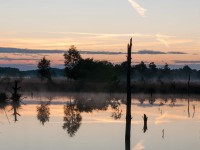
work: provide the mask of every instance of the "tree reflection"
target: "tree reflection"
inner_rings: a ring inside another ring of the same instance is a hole
[[[8,97],[6,93],[2,92],[1,94],[0,92],[0,109],[5,109],[5,107],[9,104],[8,99]]]
[[[120,109],[121,101],[115,98],[113,100],[112,98],[109,102],[110,105],[113,111],[111,115],[112,118],[116,120],[121,119],[122,113],[122,109]]]
[[[195,105],[193,105],[193,117],[191,118],[194,118],[195,114]]]
[[[113,112],[112,111],[111,117],[116,120],[121,118],[122,114],[122,109],[120,109],[121,101],[119,98],[109,97],[102,97],[87,95],[77,95],[72,98],[70,98],[70,101],[64,107],[64,120],[63,129],[66,129],[70,137],[73,137],[77,131],[80,127],[82,119],[81,113],[84,112],[88,113],[92,113],[94,111],[106,111],[109,107],[111,108]]]
[[[49,121],[50,115],[50,108],[49,107],[51,100],[47,101],[49,102],[45,102],[41,101],[40,106],[37,106],[37,118],[40,122],[40,124],[41,122],[43,126],[45,123],[45,122]]]
[[[3,93],[0,93],[0,110],[3,110],[4,111],[9,123],[10,123],[10,122],[7,115],[6,110],[6,108],[9,104],[8,97],[6,93],[5,92],[1,92]]]
[[[144,104],[145,100],[145,98],[140,98],[139,101],[141,105]]]
[[[73,137],[77,131],[80,127],[82,119],[82,117],[79,110],[78,110],[76,105],[70,102],[69,104],[64,106],[64,120],[63,129],[67,129],[67,133],[68,133],[70,137]]]
[[[116,111],[112,112],[111,117],[116,120],[121,119],[122,114],[122,110],[118,108],[117,109],[113,109]]]
[[[14,122],[18,121],[17,116],[21,116],[20,115],[18,111],[21,107],[22,100],[21,102],[21,100],[22,94],[19,93],[19,89],[20,89],[22,88],[18,86],[19,81],[15,81],[14,87],[12,87],[13,90],[11,98],[11,110],[13,110],[14,121],[16,121]]]
[[[14,122],[18,121],[17,116],[21,116],[18,111],[21,107],[21,106],[20,102],[16,102],[14,101],[12,102],[11,103],[11,110],[13,110],[14,121],[16,121]]]
[[[165,134],[165,130],[163,128],[162,133],[162,137],[164,140]]]
[[[152,92],[151,90],[151,95],[149,99],[149,104],[153,105],[154,104],[156,100],[153,96]]]
[[[102,110],[104,111],[108,109],[109,102],[105,99],[100,98],[91,96],[92,97],[84,96],[76,96],[74,99],[74,104],[76,104],[77,108],[80,112],[92,113],[92,111],[97,110]]]

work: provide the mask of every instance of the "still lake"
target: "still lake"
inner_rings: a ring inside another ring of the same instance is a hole
[[[22,102],[17,106],[9,105],[1,107],[0,112],[0,150],[7,150],[67,150],[125,150],[125,119],[126,107],[125,105],[126,95],[122,94],[90,93],[69,93],[65,94],[57,93],[24,93]],[[151,97],[149,95],[132,95],[132,113],[131,136],[131,150],[190,150],[200,150],[200,96],[189,96],[191,97],[176,95],[159,95]],[[147,127],[145,130],[143,119],[144,113],[148,118]]]

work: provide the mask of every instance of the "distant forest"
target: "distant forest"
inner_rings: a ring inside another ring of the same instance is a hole
[[[44,90],[48,91],[69,92],[109,92],[111,93],[116,92],[120,92],[125,93],[127,88],[126,84],[127,74],[127,61],[117,64],[112,63],[108,61],[98,61],[91,58],[82,59],[81,55],[75,46],[71,46],[71,47],[68,51],[64,53],[64,60],[63,65],[64,69],[51,68],[51,62],[48,58],[44,57],[39,61],[37,65],[38,69],[29,71],[21,71],[15,68],[6,68],[0,67],[0,86],[1,90],[9,89],[14,82],[20,82],[23,91],[39,91]],[[131,66],[131,92],[134,93],[141,93],[141,92],[149,94],[152,96],[153,93],[160,93],[167,94],[172,93],[187,94],[191,93],[196,94],[200,94],[200,70],[191,69],[190,67],[186,65],[181,68],[177,69],[173,69],[169,68],[168,64],[163,65],[163,67],[159,67],[153,62],[146,64],[142,61],[138,64]],[[20,80],[16,81],[17,77]]]
[[[63,78],[75,81],[98,82],[113,83],[117,84],[117,83],[126,81],[127,71],[127,61],[117,64],[112,63],[108,61],[99,61],[92,59],[94,58],[89,58],[83,59],[80,53],[73,44],[68,51],[64,52],[63,57],[64,55],[64,60],[63,65],[64,69],[51,68],[51,61],[44,57],[39,61],[37,65],[38,69],[29,71],[21,71],[15,68],[6,68],[0,67],[0,77],[9,77],[32,78],[39,78],[43,81],[47,79],[47,80],[52,82],[56,78]],[[142,61],[138,64],[131,66],[131,77],[133,82],[138,81],[143,83],[150,82],[156,82],[160,83],[168,81],[172,82],[177,81],[187,81],[194,80],[192,81],[200,80],[200,70],[191,69],[188,65],[178,69],[173,69],[169,68],[168,64],[166,64],[162,67],[157,67],[157,65],[153,62],[146,64]]]
[[[92,59],[86,58],[88,59],[83,59],[74,67],[73,72],[72,78],[75,80],[93,81],[94,82],[103,81],[107,82],[108,81],[117,80],[122,81],[126,80],[126,70],[127,72],[126,62],[122,62],[121,64],[114,64],[110,62],[106,61],[96,61]],[[166,63],[162,68],[158,68],[154,62],[149,63],[151,64],[146,64],[143,62],[140,63],[135,65],[132,65],[131,72],[133,82],[134,81],[139,81],[143,82],[150,81],[162,82],[163,81],[184,80],[188,80],[188,79],[190,75],[191,80],[200,80],[200,70],[196,70],[192,69],[188,66],[187,65],[182,68],[176,69],[170,69]],[[0,77],[8,77],[37,78],[38,76],[38,70],[22,71],[16,68],[0,67]],[[66,77],[66,70],[64,69],[50,68],[51,77],[54,78],[62,78]]]

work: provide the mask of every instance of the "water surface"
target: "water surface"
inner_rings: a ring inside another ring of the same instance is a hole
[[[26,97],[19,106],[8,105],[0,109],[0,146],[2,150],[11,150],[15,149],[26,150],[53,150],[57,149],[62,150],[95,150],[121,150],[125,149],[125,105],[125,96],[118,94],[116,95],[92,93],[94,94],[73,93],[75,94],[34,94],[36,95],[25,94]],[[144,149],[151,150],[186,150],[190,149],[195,150],[200,150],[200,98],[194,96],[190,98],[177,96],[158,96],[154,98],[152,97],[142,95],[138,96],[133,95],[132,104],[132,118],[131,133],[131,144],[132,150],[140,150]],[[145,113],[148,116],[147,127],[144,127],[143,117]]]

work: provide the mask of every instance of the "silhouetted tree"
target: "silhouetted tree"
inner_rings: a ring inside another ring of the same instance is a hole
[[[145,82],[145,77],[148,75],[146,73],[148,69],[146,65],[142,60],[141,63],[134,66],[135,71],[139,73],[140,79],[142,82]]]
[[[21,100],[21,96],[23,95],[19,93],[19,90],[22,88],[18,86],[18,82],[19,83],[16,79],[15,82],[13,83],[15,83],[13,88],[12,86],[13,92],[12,93],[11,100],[14,102],[20,102]]]
[[[135,69],[138,70],[142,75],[147,69],[147,68],[146,64],[142,61],[140,62],[142,63],[135,65]]]
[[[169,66],[166,62],[164,66],[164,71],[170,71],[170,70]]]
[[[79,62],[75,65],[71,71],[69,71],[73,77],[73,79],[77,80],[88,81],[111,81],[113,79],[114,75],[114,69],[113,64],[107,61],[95,61],[92,59],[86,58],[88,59],[83,59],[79,60]]]
[[[183,68],[183,71],[187,73],[189,73],[193,70],[187,65],[186,64]]]
[[[164,66],[162,70],[161,68],[159,71],[160,78],[164,78],[169,79],[171,78],[170,75],[171,70],[170,69],[168,64],[166,62]]]
[[[127,61],[124,61],[126,62],[122,62],[121,64],[116,64],[114,67],[116,75],[121,79],[125,79],[126,78],[127,70]]]
[[[68,78],[72,79],[75,79],[76,81],[76,74],[74,68],[82,58],[81,57],[80,53],[79,52],[74,45],[72,45],[67,52],[64,53],[64,60],[65,58],[64,64],[65,68],[64,72],[65,70],[65,74]]]
[[[38,74],[42,81],[46,78],[50,81],[51,81],[51,75],[50,68],[51,70],[50,64],[51,66],[50,61],[51,60],[49,60],[44,57],[43,57],[38,64]]]
[[[147,77],[151,78],[155,77],[156,73],[157,75],[157,69],[158,71],[157,67],[154,62],[151,62],[149,65],[149,70],[147,74],[148,74]]]
[[[157,69],[157,68],[154,62],[151,62],[149,65],[149,69],[152,71],[156,71]]]

